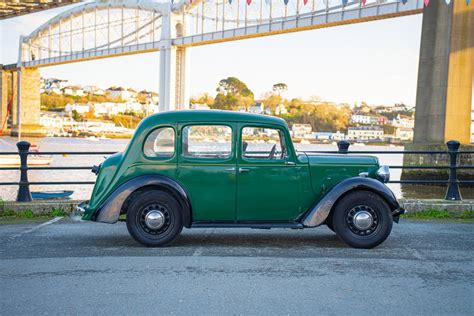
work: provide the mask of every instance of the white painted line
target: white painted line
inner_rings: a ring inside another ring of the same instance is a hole
[[[30,233],[39,229],[42,227],[52,224],[62,219],[64,217],[56,217],[52,219],[51,220],[34,227],[23,232],[20,234],[25,234]]]
[[[10,237],[11,239],[14,238],[19,237],[25,234],[33,232],[43,227],[54,223],[57,222],[63,218],[64,217],[56,217],[46,222],[29,229],[14,235]]]

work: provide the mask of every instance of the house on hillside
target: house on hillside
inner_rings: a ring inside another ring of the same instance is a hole
[[[113,99],[120,99],[124,101],[129,101],[135,98],[137,94],[135,90],[128,88],[127,89],[122,87],[111,87],[105,90],[106,94],[107,95]]]
[[[359,127],[349,127],[348,130],[348,140],[362,141],[373,140],[379,140],[383,138],[383,130],[381,127],[377,126],[361,126]]]

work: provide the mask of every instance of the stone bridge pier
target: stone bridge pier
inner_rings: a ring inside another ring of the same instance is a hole
[[[0,67],[0,91],[1,99],[0,114],[1,120],[0,129],[3,125],[3,135],[9,134],[13,136],[44,136],[44,133],[39,124],[41,100],[40,99],[40,73],[38,68],[27,68],[11,69]],[[21,105],[19,114],[18,112],[18,101]],[[21,123],[21,129],[17,128]],[[20,75],[20,80],[17,79]]]
[[[446,150],[446,142],[450,140],[458,140],[461,144],[460,150],[473,150],[474,146],[470,144],[470,136],[474,66],[474,6],[466,6],[465,1],[452,1],[448,7],[442,0],[430,2],[429,7],[424,7],[417,90],[414,138],[414,143],[406,145],[406,150]],[[404,165],[449,165],[447,155],[405,155]],[[420,175],[424,175],[426,179],[446,179],[448,170],[403,170],[402,179],[420,179]],[[470,165],[474,164],[472,155],[460,156],[459,164]],[[467,179],[474,179],[474,172],[467,170],[460,171],[460,178]]]

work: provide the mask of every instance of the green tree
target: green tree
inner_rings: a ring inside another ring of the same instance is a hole
[[[287,84],[283,83],[277,83],[273,85],[272,90],[278,94],[280,97],[282,93],[288,90],[288,88]]]
[[[226,110],[236,110],[239,106],[243,106],[247,110],[254,102],[254,95],[252,91],[248,88],[246,84],[239,79],[235,77],[229,77],[220,81],[216,90],[218,92],[214,100],[214,104],[211,106],[214,108]]]

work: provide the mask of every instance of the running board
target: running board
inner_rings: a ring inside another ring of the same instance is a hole
[[[303,229],[305,227],[300,223],[266,223],[244,222],[203,222],[193,222],[190,228],[245,228],[260,229],[283,228],[299,229]]]

